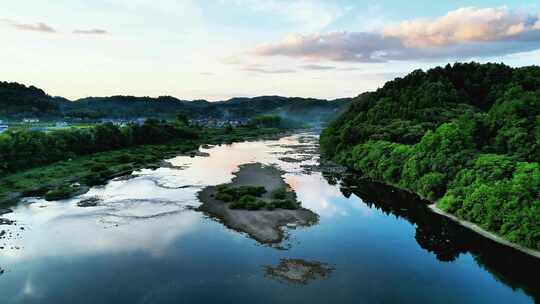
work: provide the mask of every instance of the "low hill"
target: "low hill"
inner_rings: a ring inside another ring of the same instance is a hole
[[[0,82],[0,118],[15,119],[26,117],[35,117],[47,119],[67,119],[134,118],[138,117],[155,118],[171,118],[182,112],[192,118],[202,118],[233,119],[246,118],[266,114],[274,114],[295,120],[318,123],[328,121],[344,110],[349,103],[349,99],[333,100],[308,99],[295,97],[265,96],[250,98],[234,98],[226,101],[210,102],[203,100],[188,101],[169,96],[162,96],[157,98],[128,96],[90,97],[72,101],[62,98],[49,96],[43,90],[14,83]]]
[[[437,203],[438,207],[461,218],[475,223],[513,242],[540,250],[540,165],[540,67],[535,66],[515,68],[500,64],[457,63],[425,71],[417,70],[406,76],[389,82],[375,92],[366,93],[354,98],[348,110],[323,131],[321,138],[321,148],[327,156],[361,172],[368,177],[408,190]]]
[[[60,104],[66,101],[65,99],[52,97],[46,94],[44,91],[33,86],[28,87],[22,84],[6,82],[0,82],[0,117],[11,118],[34,117],[53,116],[60,115]]]

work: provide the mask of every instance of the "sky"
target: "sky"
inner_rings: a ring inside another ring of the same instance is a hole
[[[353,96],[378,88],[388,81],[420,68],[424,69],[457,61],[502,62],[512,66],[522,66],[540,63],[540,1],[455,0],[377,1],[343,0],[111,0],[2,0],[0,15],[0,81],[17,82],[42,88],[51,95],[75,99],[90,96],[126,95],[147,96],[171,95],[183,99],[223,100],[239,96],[281,95],[332,99]]]

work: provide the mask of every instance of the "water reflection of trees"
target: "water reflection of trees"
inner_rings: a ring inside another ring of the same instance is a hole
[[[349,197],[353,194],[361,198],[364,203],[387,214],[405,219],[416,226],[415,238],[420,247],[434,254],[438,260],[445,262],[451,262],[458,258],[460,254],[471,253],[478,265],[487,270],[498,280],[514,289],[520,288],[535,299],[535,303],[540,303],[540,280],[536,277],[540,270],[540,260],[487,239],[472,231],[459,225],[447,218],[430,211],[427,206],[427,202],[423,201],[414,195],[383,184],[373,182],[353,174],[338,175],[334,174],[324,174],[330,184],[339,184],[342,195]]]

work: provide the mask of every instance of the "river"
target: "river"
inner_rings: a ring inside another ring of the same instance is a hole
[[[54,202],[28,197],[3,218],[15,221],[14,225],[0,225],[5,234],[0,241],[0,303],[7,303],[291,303],[533,303],[540,300],[540,261],[481,237],[428,210],[425,203],[410,195],[348,174],[323,173],[318,169],[317,134],[302,133],[275,140],[264,140],[201,148],[208,156],[187,157],[181,156],[168,160],[171,165],[154,170],[141,170],[128,177],[116,179],[77,198]],[[295,190],[302,206],[320,215],[319,224],[308,227],[287,228],[287,239],[277,246],[260,244],[246,235],[229,229],[198,211],[197,193],[205,187],[229,182],[240,165],[254,162],[277,166],[284,171],[285,181]],[[290,260],[327,265],[329,273],[299,282],[287,281],[266,271]],[[99,198],[97,206],[81,207],[77,204],[88,198]]]

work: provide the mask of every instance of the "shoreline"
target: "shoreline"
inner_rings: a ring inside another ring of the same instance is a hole
[[[540,259],[540,250],[537,250],[522,246],[507,240],[497,235],[482,228],[476,224],[459,218],[452,214],[446,212],[440,209],[436,205],[436,203],[423,197],[418,194],[407,189],[402,188],[394,184],[372,178],[368,176],[365,176],[345,166],[337,164],[347,169],[349,173],[360,176],[361,178],[365,178],[373,182],[379,183],[416,196],[420,199],[426,202],[426,205],[430,211],[441,216],[443,216],[483,237],[493,241],[499,244],[519,251],[532,257]]]
[[[165,144],[155,145],[145,145],[81,156],[73,160],[61,161],[43,166],[29,169],[9,175],[0,179],[0,194],[0,206],[7,208],[17,205],[21,199],[28,197],[44,197],[46,193],[64,185],[73,185],[77,184],[89,187],[105,183],[113,179],[131,174],[134,171],[144,169],[153,169],[164,166],[164,162],[169,158],[180,156],[197,156],[200,152],[200,147],[209,144],[213,145],[228,144],[257,140],[279,139],[297,131],[297,129],[290,130],[284,129],[270,129],[248,130],[239,129],[232,133],[225,133],[221,130],[208,129],[200,139],[187,141],[175,140]],[[86,167],[87,163],[94,161],[101,162],[101,158],[117,158],[122,154],[133,155],[139,159],[125,162],[120,162],[116,160],[111,161],[104,172],[97,172],[101,174],[95,184],[86,184],[84,174],[92,172]],[[14,185],[7,186],[6,180],[20,177],[26,179],[24,186]],[[62,172],[46,179],[34,177],[39,175],[43,170]],[[82,194],[80,189],[76,189],[63,199],[67,199]],[[144,155],[150,155],[152,159],[145,159]],[[72,170],[64,170],[69,166]]]
[[[540,259],[540,251],[525,247],[509,241],[497,235],[482,228],[476,224],[465,220],[460,219],[457,217],[438,208],[434,202],[428,205],[429,209],[436,214],[443,216],[450,219],[454,222],[484,237],[500,244],[514,249],[533,257]]]

